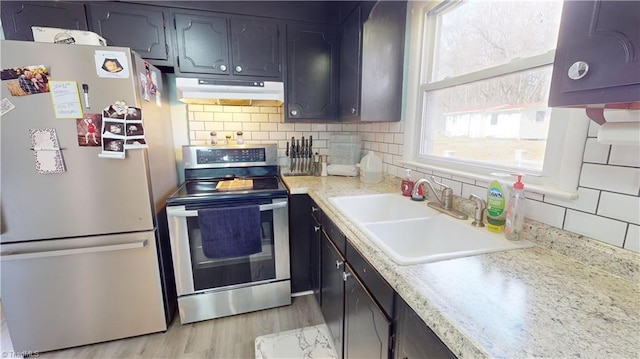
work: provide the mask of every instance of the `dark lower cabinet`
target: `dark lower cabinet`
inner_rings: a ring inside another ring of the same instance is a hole
[[[289,236],[290,258],[290,265],[291,287],[292,293],[296,293],[311,290],[310,272],[312,268],[311,262],[313,257],[311,254],[313,249],[313,235],[317,233],[312,231],[312,219],[308,212],[312,202],[308,195],[291,195],[289,198]],[[316,264],[319,258],[319,255],[316,249]]]
[[[323,211],[319,258],[320,262],[320,274],[321,310],[340,359],[381,358],[407,359],[456,358],[449,349],[392,288],[359,251],[355,249],[331,219]],[[312,209],[316,204],[312,200]]]
[[[338,89],[337,90],[338,58],[339,52],[336,31],[332,25],[310,25],[288,24],[286,35],[287,70],[286,89],[286,107],[285,120],[289,121],[310,120],[335,120],[337,113]]]
[[[391,322],[377,304],[371,295],[364,286],[351,267],[347,263],[344,275],[345,277],[345,311],[344,334],[344,358],[367,358],[372,359],[376,358],[380,359],[389,358],[390,352]]]
[[[88,30],[83,2],[36,1],[0,1],[0,11],[5,40],[10,40],[33,41],[31,26],[49,27],[79,30]]]
[[[320,257],[322,233],[321,220],[322,212],[319,206],[315,202],[311,201],[311,207],[310,250],[310,258],[309,262],[310,268],[310,285],[318,304],[322,306],[320,263]]]
[[[109,46],[117,46],[128,47],[135,51],[145,59],[156,65],[172,65],[171,50],[169,31],[166,26],[169,21],[169,9],[160,7],[131,4],[100,2],[92,2],[87,5],[90,22],[90,29],[105,38]]]
[[[344,297],[345,295],[343,275],[344,271],[344,258],[326,234],[323,234],[321,249],[321,280],[322,302],[320,307],[324,318],[329,330],[339,359],[343,358],[344,318]]]
[[[442,342],[415,312],[412,308],[408,306],[404,300],[396,295],[395,306],[395,352],[394,359],[451,359],[456,357]]]

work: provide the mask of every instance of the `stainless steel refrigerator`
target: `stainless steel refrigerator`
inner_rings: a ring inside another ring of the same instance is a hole
[[[171,264],[163,212],[165,197],[176,189],[177,181],[171,131],[170,111],[160,72],[127,48],[11,41],[0,41],[0,63],[3,70],[1,133],[1,218],[0,257],[1,303],[15,351],[46,351],[117,339],[166,330],[175,310]],[[104,157],[106,139],[113,129],[96,125],[83,136],[81,119],[70,118],[80,106],[84,117],[98,116],[106,109],[118,108],[123,102],[130,108],[142,109],[134,115],[139,120],[135,148],[122,151],[124,158]],[[19,79],[4,74],[25,73],[24,69],[40,65],[46,69],[49,92],[29,94],[34,86],[17,89]],[[62,167],[52,173],[37,170],[36,160],[38,151],[58,151]],[[34,146],[31,135],[34,130],[49,131],[54,128],[59,149]],[[117,66],[100,67],[98,60],[106,54],[115,58]]]

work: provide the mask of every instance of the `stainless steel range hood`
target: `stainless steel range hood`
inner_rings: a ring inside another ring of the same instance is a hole
[[[256,106],[280,106],[284,100],[284,87],[282,82],[258,81],[230,80],[225,80],[194,78],[176,78],[176,84],[178,100],[188,104],[206,104],[229,105]]]

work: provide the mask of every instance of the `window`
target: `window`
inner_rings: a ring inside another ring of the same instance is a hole
[[[417,86],[415,123],[405,128],[417,135],[411,150],[405,153],[405,160],[440,170],[450,170],[473,177],[485,177],[496,171],[522,172],[540,186],[562,187],[563,191],[576,191],[577,173],[573,174],[571,180],[559,179],[556,172],[565,160],[561,158],[565,145],[581,147],[585,141],[588,119],[569,120],[571,110],[549,109],[547,105],[553,63],[563,1],[504,1],[464,0],[444,2],[429,10],[423,5],[420,12],[414,11],[413,21],[417,19],[422,26],[412,25],[411,46],[414,55],[419,51],[420,72]],[[579,132],[584,132],[584,137],[567,141],[567,129],[571,121],[582,123]],[[578,158],[575,151],[568,151],[568,155]]]

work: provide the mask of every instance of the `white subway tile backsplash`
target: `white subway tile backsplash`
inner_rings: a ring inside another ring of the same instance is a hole
[[[272,140],[285,140],[287,137],[286,138],[286,134],[287,133],[274,131],[275,132],[269,132],[269,139]]]
[[[640,252],[640,226],[630,224],[627,233],[624,245],[624,248],[636,252]]]
[[[526,191],[526,187],[525,189],[525,196],[526,198],[543,202],[545,198],[545,196],[541,194],[529,191]]]
[[[203,111],[203,105],[192,104],[188,104],[187,107],[189,112],[199,112]]]
[[[295,130],[299,132],[307,131],[311,131],[311,124],[303,123],[296,123],[295,126]]]
[[[248,122],[252,121],[252,115],[249,113],[233,113],[233,121],[236,122]]]
[[[243,106],[242,108],[242,112],[251,113],[260,113],[260,111],[259,107],[253,106]]]
[[[331,132],[341,132],[343,131],[342,126],[343,128],[342,124],[328,124],[328,126],[327,130]]]
[[[321,132],[326,131],[327,127],[327,125],[325,124],[312,124],[311,126],[311,130],[317,132]]]
[[[224,130],[227,131],[241,131],[242,129],[242,123],[234,122],[228,122],[224,123]]]
[[[613,145],[611,149],[611,153],[609,159],[609,164],[616,165],[625,166],[640,167],[640,146],[623,146]]]
[[[233,114],[231,113],[215,112],[217,113],[213,113],[213,121],[220,122],[231,122],[233,119]]]
[[[597,137],[600,127],[601,126],[596,123],[597,122],[591,121],[589,123],[588,133],[588,137],[590,138],[593,137],[593,138]]]
[[[263,113],[255,113],[251,114],[251,121],[254,122],[261,122],[259,123],[265,122],[269,122],[269,114]]]
[[[585,149],[583,157],[583,161],[589,163],[595,163],[606,164],[609,156],[609,151],[611,146],[602,144],[598,142],[596,138],[588,138],[586,142]]]
[[[582,169],[579,186],[600,189],[613,192],[625,193],[637,196],[640,190],[640,168],[601,165],[584,163]]]
[[[290,123],[279,123],[278,126],[278,131],[283,132],[291,132],[295,130],[295,128],[294,124]]]
[[[200,111],[211,112],[223,112],[223,107],[220,105],[204,105]]]
[[[623,222],[594,215],[568,209],[565,222],[564,229],[569,231],[602,241],[622,248],[625,237],[627,228],[627,224]]]
[[[205,122],[205,130],[210,131],[208,132],[215,131],[220,131],[224,130],[224,123],[220,122]]]
[[[260,126],[260,130],[263,131],[278,131],[278,124],[274,123],[261,123]]]
[[[525,217],[562,229],[566,208],[533,200],[526,200],[525,211]]]
[[[487,193],[487,192],[486,188],[481,187],[473,185],[473,184],[466,183],[462,183],[462,197],[465,198],[469,198],[470,195],[473,194],[481,198],[486,201]]]
[[[600,191],[592,189],[580,187],[578,189],[578,198],[573,200],[558,199],[549,196],[545,197],[545,202],[590,213],[596,213]]]
[[[441,181],[442,183],[451,188],[455,196],[462,196],[462,190],[463,184],[460,182],[445,178],[442,178]],[[438,190],[438,186],[434,184],[434,189]]]
[[[254,140],[269,140],[269,134],[271,133],[267,132],[258,131],[252,133],[253,139]]]
[[[640,197],[608,192],[603,192],[601,194],[597,212],[598,215],[636,224],[640,224]]]
[[[213,121],[214,119],[214,115],[213,113],[205,112],[193,112],[193,121]]]
[[[205,124],[204,122],[192,121],[189,125],[189,129],[192,130],[196,131],[201,130],[205,130]]]
[[[263,107],[259,107],[261,113],[268,113],[266,114],[273,113],[281,113],[282,111],[281,107],[270,107],[267,106]]]
[[[260,123],[252,122],[248,122],[250,123],[243,123],[242,126],[244,132],[259,131],[260,129]]]

